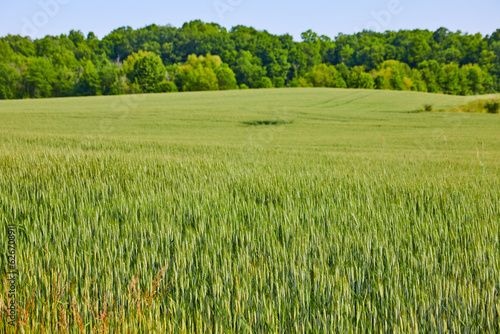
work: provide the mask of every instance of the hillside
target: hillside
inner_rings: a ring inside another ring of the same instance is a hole
[[[382,135],[396,147],[412,149],[413,144],[407,141],[412,138],[420,144],[427,144],[435,140],[437,130],[460,142],[468,140],[472,142],[479,136],[496,138],[500,118],[493,115],[473,115],[463,114],[415,112],[422,109],[424,104],[432,104],[435,110],[442,110],[461,105],[481,97],[460,97],[426,93],[339,89],[287,89],[159,94],[105,97],[67,98],[43,100],[0,101],[0,133],[43,137],[62,136],[75,140],[84,139],[119,139],[125,141],[152,141],[164,143],[234,146],[248,145],[251,136],[259,145],[295,148],[324,148],[343,150],[356,147],[365,150],[380,147]],[[278,121],[277,125],[248,126],[259,121]],[[491,145],[498,146],[493,140]]]

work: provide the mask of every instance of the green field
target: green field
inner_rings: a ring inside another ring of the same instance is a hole
[[[257,333],[454,332],[489,333],[500,332],[500,116],[496,114],[474,114],[439,112],[479,98],[408,92],[335,89],[272,89],[257,90],[10,101],[0,101],[0,220],[6,227],[0,230],[2,281],[0,285],[0,332],[16,332],[7,323],[7,224],[16,224],[16,266],[19,271],[16,294],[19,333],[99,332],[126,333],[202,332]],[[421,112],[423,104],[432,104],[436,112]]]

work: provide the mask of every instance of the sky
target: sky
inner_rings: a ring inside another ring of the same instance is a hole
[[[435,30],[441,26],[453,31],[459,30],[471,34],[480,33],[487,36],[500,28],[500,0],[494,0],[353,0],[349,1],[323,0],[296,1],[290,0],[194,0],[186,1],[152,0],[133,1],[128,0],[0,0],[0,36],[15,34],[39,38],[49,35],[67,34],[71,29],[82,31],[85,35],[92,30],[100,39],[118,27],[129,26],[136,29],[150,24],[180,26],[185,22],[198,19],[207,22],[215,22],[229,29],[236,25],[246,25],[275,34],[290,34],[299,42],[301,33],[310,29],[319,34],[334,37],[341,33],[350,34],[367,29],[381,32],[387,30],[412,29],[426,29]]]

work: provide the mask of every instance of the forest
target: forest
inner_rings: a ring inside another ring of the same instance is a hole
[[[71,30],[67,35],[49,36],[40,39],[11,35],[0,38],[0,99],[44,98],[53,97],[111,95],[139,93],[294,87],[322,87],[400,90],[463,95],[486,94],[500,91],[500,28],[490,35],[471,34],[440,28],[435,31],[423,30],[403,30],[380,33],[366,30],[352,35],[339,34],[333,39],[309,30],[301,34],[301,42],[294,41],[291,35],[276,35],[250,27],[236,26],[229,30],[217,24],[196,20],[179,27],[151,25],[140,29],[122,26],[99,40],[92,31],[85,36],[81,31]]]

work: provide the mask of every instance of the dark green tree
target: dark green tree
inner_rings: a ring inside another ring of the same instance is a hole
[[[19,70],[14,66],[4,63],[0,62],[0,99],[13,99],[22,97],[22,77]]]
[[[101,95],[101,86],[98,73],[94,65],[91,61],[87,60],[82,64],[82,72],[80,78],[79,78],[75,88],[76,95],[81,96],[88,96]]]
[[[39,57],[27,58],[27,68],[24,75],[25,85],[25,93],[27,97],[36,98],[44,97],[44,98],[52,96],[53,88],[56,78],[56,73],[52,64],[48,59]]]
[[[248,87],[255,88],[259,85],[261,78],[265,76],[266,72],[264,68],[259,64],[260,60],[256,57],[252,55],[249,51],[240,51],[234,67],[233,67],[236,77],[238,83],[247,85]]]
[[[165,78],[166,69],[161,60],[161,57],[151,52],[139,52],[137,55],[137,59],[133,62],[133,66],[129,66],[128,72],[126,74],[131,83],[137,84],[142,91],[148,93],[156,91],[160,82],[162,82]]]

